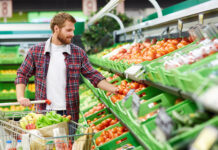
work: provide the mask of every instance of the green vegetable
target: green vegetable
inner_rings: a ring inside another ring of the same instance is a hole
[[[38,119],[36,123],[36,127],[39,128],[45,127],[50,125],[57,124],[64,121],[67,121],[67,119],[63,119],[63,117],[55,112],[56,111],[52,111],[48,113],[47,113]]]

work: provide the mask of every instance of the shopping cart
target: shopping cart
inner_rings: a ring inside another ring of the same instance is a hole
[[[93,143],[93,134],[92,129],[87,126],[85,126],[71,120],[69,123],[64,122],[60,123],[54,128],[53,125],[43,128],[31,130],[28,130],[21,128],[20,124],[17,118],[25,116],[30,113],[42,114],[49,113],[51,110],[38,111],[36,105],[44,103],[51,103],[47,100],[39,100],[35,101],[31,101],[31,104],[34,104],[34,110],[22,112],[0,112],[0,150],[5,150],[6,146],[8,146],[8,142],[12,148],[9,150],[14,150],[12,149],[16,147],[18,139],[22,141],[23,150],[81,150],[90,150]],[[19,103],[1,103],[0,106],[4,106],[19,105]],[[74,134],[69,134],[68,130],[65,129],[67,128],[75,131]],[[53,135],[44,135],[43,131],[47,131],[50,133],[53,133]],[[49,130],[54,130],[50,132]]]

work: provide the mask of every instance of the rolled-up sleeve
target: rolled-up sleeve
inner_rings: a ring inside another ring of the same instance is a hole
[[[82,75],[84,75],[96,88],[98,84],[101,80],[105,79],[105,77],[100,73],[92,67],[91,63],[89,61],[86,53],[82,50],[82,66],[81,71]]]
[[[25,59],[17,71],[17,76],[15,80],[15,84],[23,84],[27,85],[28,82],[30,77],[33,75],[34,75],[35,69],[34,64],[34,60],[32,54],[32,50],[34,49],[30,49],[28,52],[28,53]]]

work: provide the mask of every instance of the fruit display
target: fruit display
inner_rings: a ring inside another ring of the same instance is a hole
[[[0,111],[10,112],[13,111],[25,111],[23,110],[27,111],[31,110],[31,108],[22,106],[10,106],[8,107],[0,107]]]
[[[97,98],[94,94],[90,89],[89,89],[85,91],[80,94],[80,109],[82,112],[99,103],[98,99]]]
[[[141,91],[146,88],[146,85],[144,84],[138,83],[134,81],[128,82],[125,80],[123,80],[119,83],[121,84],[117,86],[119,89],[119,94],[115,94],[111,96],[111,100],[114,104],[115,103],[118,101],[122,100],[129,91],[131,89],[135,89],[135,91],[136,93],[140,91]],[[145,96],[145,93],[143,93],[138,96],[142,97]],[[110,93],[107,93],[107,95],[110,95]]]
[[[117,61],[121,61],[126,62],[129,64],[137,64],[141,63],[145,61],[150,61],[160,57],[174,51],[187,45],[192,42],[187,38],[178,38],[174,39],[164,39],[159,41],[155,40],[152,41],[148,40],[148,39],[141,43],[133,43],[125,47],[124,46],[118,49],[116,53],[112,52],[110,53],[112,54],[107,54],[111,57],[107,57],[110,59],[108,60]],[[101,57],[104,58],[106,58],[106,56]]]
[[[17,91],[14,89],[9,89],[11,90],[2,89],[4,90],[0,91],[2,93],[15,93]]]
[[[126,127],[120,126],[121,127],[117,126],[115,127],[114,128],[102,131],[102,132],[99,137],[96,138],[95,142],[97,146],[99,146],[107,142],[108,142],[113,139],[120,136],[121,135],[129,131],[128,130]]]
[[[29,84],[28,85],[28,89],[30,92],[34,92],[35,94],[35,84],[33,83]]]
[[[126,44],[118,44],[117,46],[110,48],[106,48],[101,52],[97,53],[96,56],[100,58],[101,57],[110,53],[113,51],[114,51],[119,48],[123,46],[124,45]]]
[[[101,118],[95,118],[91,121],[92,120],[87,120],[87,123],[90,124],[91,124],[99,119],[103,118],[107,115],[103,114],[99,117]]]
[[[197,44],[201,45],[200,47],[192,50],[186,53],[185,52],[181,52],[175,53],[175,54],[171,56],[166,59],[165,60],[163,66],[164,64],[165,69],[170,70],[168,69],[173,69],[184,65],[187,64],[192,64],[204,58],[217,52],[218,52],[218,39],[215,39],[212,41],[208,39],[206,39]]]
[[[113,119],[112,118],[108,118],[104,120],[99,124],[98,125],[92,124],[90,125],[95,133],[96,133],[106,128],[119,122],[117,118]]]
[[[104,104],[100,103],[98,104],[88,111],[89,112],[84,113],[84,116],[87,117],[105,108],[106,108]]]
[[[0,70],[0,75],[16,75],[17,71],[18,70],[13,69],[9,69],[7,70]]]
[[[45,115],[43,114],[30,113],[27,115],[21,118],[19,122],[20,122],[20,126],[24,129],[28,129],[26,130],[33,129],[42,128],[53,124],[57,124],[61,122],[69,122],[71,118],[71,116],[70,115],[66,116],[62,116],[53,111],[49,111],[51,112],[47,112]]]

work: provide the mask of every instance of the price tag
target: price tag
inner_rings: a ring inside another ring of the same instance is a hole
[[[143,75],[146,70],[142,65],[134,65],[130,67],[124,71],[126,78],[129,78],[136,81],[142,80],[144,76]]]
[[[198,17],[199,17],[199,24],[203,24],[203,17],[204,17],[203,13],[200,13]]]
[[[167,140],[170,136],[173,129],[173,123],[171,118],[166,112],[164,108],[160,108],[156,118],[155,122],[158,128],[161,130],[165,137],[164,139]]]
[[[134,114],[137,119],[138,116],[139,109],[140,103],[140,99],[138,95],[134,92],[133,94],[132,105],[133,116]]]
[[[178,29],[180,38],[181,36],[181,35],[183,27],[183,23],[179,18],[178,20],[178,27],[177,25]]]
[[[129,91],[125,97],[123,98],[122,102],[123,106],[124,104],[130,96],[134,93],[135,89],[133,89],[129,90]]]

